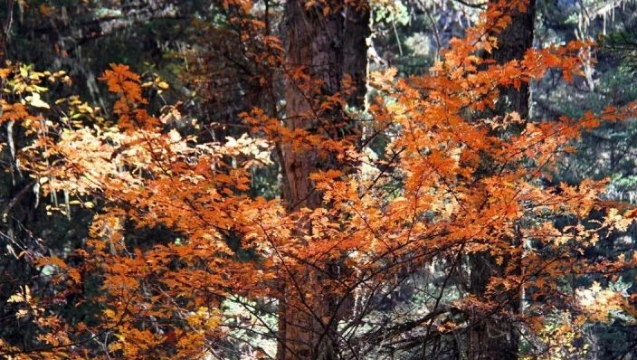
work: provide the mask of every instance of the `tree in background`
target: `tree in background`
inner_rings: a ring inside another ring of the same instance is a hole
[[[300,213],[320,209],[330,211],[331,204],[324,202],[324,193],[316,187],[312,178],[319,173],[330,172],[332,177],[349,178],[355,175],[354,165],[362,131],[354,110],[361,111],[366,90],[367,48],[366,41],[370,33],[368,4],[364,2],[327,1],[314,4],[301,1],[287,1],[286,5],[287,47],[286,69],[287,73],[285,97],[286,107],[284,136],[281,142],[281,164],[284,182],[282,192],[288,211]],[[351,307],[332,287],[339,287],[340,277],[349,271],[338,257],[338,248],[333,248],[334,254],[320,254],[327,259],[306,258],[306,263],[295,264],[284,258],[280,258],[283,273],[279,305],[279,359],[336,359],[339,339],[337,326]],[[292,229],[294,236],[301,239],[316,231],[307,213],[298,218],[298,229]],[[324,246],[319,238],[301,242],[297,245],[320,248]],[[343,258],[347,258],[347,251],[342,251]]]
[[[468,335],[470,359],[517,359],[521,331],[515,327],[515,318],[521,311],[522,293],[520,288],[505,294],[509,303],[502,303],[503,313],[508,313],[509,321],[496,320],[482,313],[476,313],[472,319],[473,325]],[[509,7],[504,9],[496,0],[488,4],[501,12],[501,17],[510,17],[509,24],[503,29],[497,29],[490,35],[497,37],[497,45],[487,56],[487,61],[491,59],[498,65],[521,61],[532,47],[534,32],[535,0],[521,2],[510,2]],[[508,273],[522,275],[522,264],[521,259],[524,243],[521,232],[512,231],[506,240],[510,243],[512,254],[499,262],[489,254],[482,253],[470,256],[470,274],[467,285],[471,293],[484,300],[487,295],[487,288],[494,277],[500,277]],[[500,87],[494,110],[489,112],[487,116],[507,116],[514,113],[522,119],[529,119],[530,85],[528,81],[520,81],[507,86]],[[476,178],[492,176],[489,172],[492,168],[487,156],[484,163],[473,176]],[[502,129],[501,136],[517,136],[524,123],[511,126],[507,129]]]

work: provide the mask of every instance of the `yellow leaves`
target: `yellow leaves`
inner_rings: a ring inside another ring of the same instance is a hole
[[[109,319],[114,319],[116,318],[116,314],[114,310],[110,309],[105,309],[103,312],[105,316]]]
[[[388,91],[392,89],[395,82],[395,78],[397,74],[397,68],[392,67],[382,71],[374,71],[369,74],[369,84],[374,87],[382,91]]]
[[[606,215],[603,223],[604,227],[621,232],[626,232],[629,227],[634,223],[634,216],[633,218],[634,211],[630,211],[623,215],[619,215],[619,210],[615,208],[607,209],[607,215]]]
[[[158,94],[162,94],[162,93],[170,88],[170,86],[167,82],[162,80],[160,76],[156,74],[152,74],[153,78],[152,81],[148,81],[141,84],[141,88],[154,88],[157,90]]]
[[[196,329],[202,329],[198,331],[208,329],[214,329],[218,326],[219,322],[219,317],[218,312],[210,309],[208,307],[202,306],[197,309],[197,311],[188,315],[187,320],[188,324]]]
[[[627,304],[624,296],[616,291],[609,289],[603,289],[600,283],[595,281],[589,288],[579,289],[575,291],[578,303],[591,317],[590,321],[597,321],[606,322],[611,320],[611,312],[616,311],[623,311]]]
[[[50,105],[46,102],[42,101],[39,93],[34,93],[31,95],[26,97],[25,99],[28,104],[34,107],[39,108],[50,109]]]
[[[252,166],[260,166],[272,164],[270,157],[270,146],[268,142],[262,139],[254,138],[249,138],[247,134],[244,133],[240,138],[236,139],[232,137],[228,136],[224,145],[217,150],[227,155],[234,156],[243,155],[248,157],[248,160],[244,162],[244,168],[249,168]]]
[[[22,303],[20,302],[30,303],[31,301],[31,296],[30,289],[28,286],[24,286],[23,292],[20,292],[10,296],[7,302],[14,303]]]
[[[564,204],[580,218],[587,217],[593,208],[598,197],[606,181],[601,181],[597,182],[589,179],[585,179],[576,187],[565,184],[561,184],[561,188],[563,189],[565,198],[567,199]]]
[[[32,296],[30,287],[28,285],[24,285],[19,291],[10,296],[7,300],[8,303],[15,303],[21,305],[21,308],[16,311],[15,315],[19,318],[23,318],[30,314],[34,314],[35,316],[39,316],[43,311],[44,309],[40,307]]]

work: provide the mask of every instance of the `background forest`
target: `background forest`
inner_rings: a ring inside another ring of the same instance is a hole
[[[637,215],[637,2],[626,0],[360,0],[10,0],[0,3],[0,306],[0,359],[631,359],[637,356],[637,229],[633,220]]]

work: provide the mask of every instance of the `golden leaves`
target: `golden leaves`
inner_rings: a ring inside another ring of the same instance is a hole
[[[8,303],[15,303],[21,305],[19,309],[16,311],[15,316],[19,318],[24,318],[31,314],[37,317],[41,315],[44,309],[38,305],[36,299],[32,297],[31,289],[28,285],[24,285],[19,291],[10,296],[7,300]]]
[[[623,311],[626,308],[630,308],[627,303],[625,296],[618,292],[610,289],[603,289],[600,283],[596,281],[588,288],[577,289],[575,293],[577,298],[578,303],[586,312],[590,316],[589,320],[591,321],[608,322],[611,318],[611,312]]]

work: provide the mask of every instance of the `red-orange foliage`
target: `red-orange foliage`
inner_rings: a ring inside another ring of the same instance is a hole
[[[298,295],[294,306],[316,305],[327,294],[342,300],[337,307],[354,298],[343,341],[353,352],[376,340],[374,329],[366,333],[357,332],[358,321],[371,314],[365,305],[378,289],[402,281],[407,273],[440,263],[448,275],[462,273],[462,258],[472,254],[489,254],[505,271],[493,277],[483,298],[457,297],[446,304],[428,303],[417,317],[424,332],[452,333],[469,325],[441,315],[451,310],[462,313],[481,311],[515,323],[541,342],[545,324],[542,318],[558,308],[579,308],[574,324],[581,325],[593,311],[600,320],[604,311],[623,309],[634,315],[627,300],[597,286],[591,290],[605,300],[580,302],[559,292],[559,283],[567,274],[606,273],[637,264],[636,257],[591,264],[577,255],[597,240],[597,230],[623,228],[631,221],[612,209],[594,229],[578,220],[561,229],[554,224],[554,217],[585,218],[596,207],[605,183],[588,180],[575,187],[561,183],[559,191],[543,188],[538,179],[548,176],[553,164],[571,149],[569,143],[604,120],[622,119],[634,112],[635,104],[578,119],[561,118],[535,122],[514,113],[492,118],[480,116],[495,104],[500,86],[514,86],[542,77],[549,68],[562,69],[565,80],[579,73],[578,51],[589,44],[574,42],[562,47],[529,50],[524,59],[499,66],[475,54],[497,47],[496,38],[484,36],[505,27],[510,19],[495,5],[463,39],[456,39],[426,76],[396,79],[394,70],[370,75],[371,85],[383,93],[369,110],[378,129],[393,128],[391,142],[383,155],[384,171],[371,166],[352,174],[335,169],[313,173],[312,178],[325,206],[288,213],[279,199],[249,198],[250,168],[270,163],[270,153],[276,142],[285,142],[293,148],[318,148],[355,164],[366,162],[347,140],[324,139],[321,134],[286,127],[257,108],[244,119],[266,137],[229,138],[225,143],[197,143],[197,139],[162,129],[161,121],[147,113],[139,77],[124,65],[113,65],[101,78],[119,98],[113,107],[118,126],[66,127],[48,124],[57,131],[37,131],[34,145],[23,152],[24,166],[37,178],[44,193],[67,192],[83,206],[92,208],[99,204],[85,248],[77,251],[83,262],[74,268],[55,256],[37,262],[57,269],[53,281],[61,292],[80,291],[87,276],[100,278],[101,292],[88,300],[102,304],[101,316],[94,323],[64,324],[44,299],[34,299],[27,288],[9,300],[28,305],[15,316],[27,316],[43,329],[41,357],[193,358],[217,352],[216,345],[229,337],[228,324],[237,319],[224,315],[223,302],[231,298],[247,302],[280,299],[278,279],[290,280],[307,271],[323,274],[321,289],[311,288],[300,280],[290,285]],[[533,302],[519,314],[501,313],[503,303],[527,289],[554,302]],[[170,241],[126,238],[126,227],[170,229],[175,235]],[[0,121],[31,120],[29,127],[39,123],[26,106],[1,100],[4,112]],[[331,277],[325,269],[340,262],[347,271]],[[20,349],[0,343],[2,353],[20,354]],[[323,107],[344,102],[339,96],[322,102]],[[252,252],[249,261],[237,255],[239,250]],[[398,326],[388,328],[388,336],[397,336]],[[95,342],[104,346],[92,353],[88,350]],[[239,246],[230,247],[228,239],[238,239]]]

